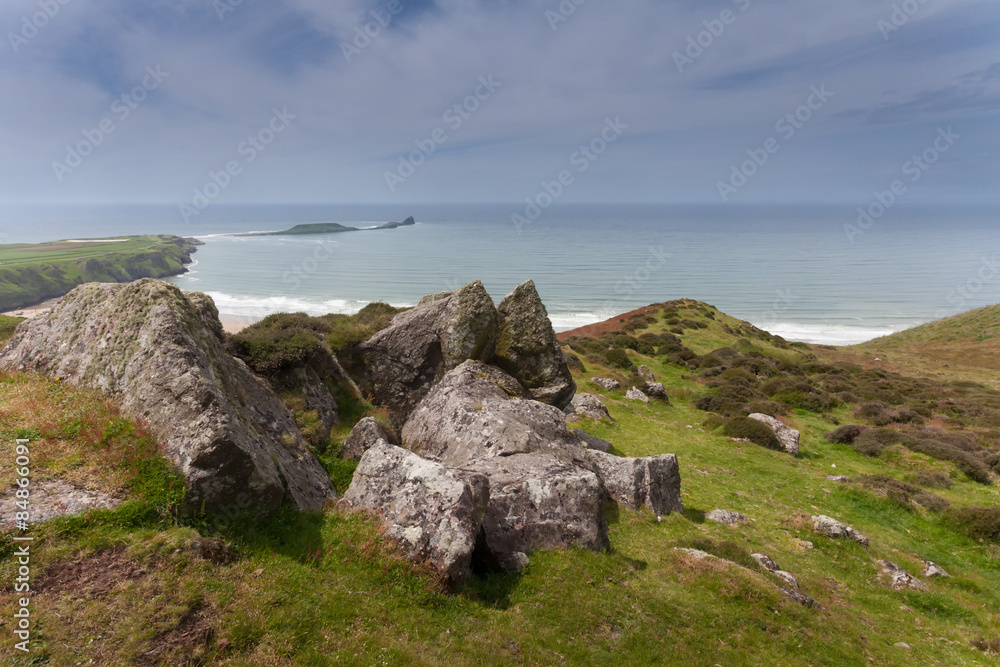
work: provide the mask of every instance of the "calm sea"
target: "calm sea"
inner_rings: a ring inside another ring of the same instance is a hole
[[[1000,210],[978,207],[896,207],[852,239],[844,228],[858,218],[853,206],[557,206],[519,229],[510,221],[517,205],[373,206],[215,206],[185,224],[175,206],[0,208],[0,238],[7,243],[144,233],[175,233],[204,240],[189,273],[171,280],[182,289],[208,292],[226,319],[248,321],[279,311],[352,312],[374,300],[411,306],[424,294],[451,289],[479,278],[497,300],[529,277],[535,281],[557,329],[563,330],[597,321],[654,302],[687,297],[709,302],[722,310],[792,340],[840,344],[855,343],[1000,300]],[[417,217],[418,225],[394,230],[298,237],[238,237],[233,233],[282,229],[302,222],[336,222],[364,228],[410,215]]]

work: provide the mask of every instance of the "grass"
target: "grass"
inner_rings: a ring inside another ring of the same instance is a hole
[[[127,282],[144,277],[158,278],[183,273],[185,264],[190,263],[195,244],[189,240],[169,235],[146,235],[94,240],[86,243],[73,243],[62,241],[40,244],[16,244],[0,245],[0,310],[10,310],[39,303],[47,299],[63,296],[79,284],[89,282]]]
[[[402,560],[369,517],[332,510],[322,515],[285,514],[264,525],[239,516],[221,523],[210,518],[184,519],[165,513],[128,518],[121,509],[51,522],[35,529],[34,565],[42,583],[33,603],[35,659],[53,664],[222,664],[226,665],[439,664],[472,665],[567,664],[995,665],[994,640],[1000,636],[1000,545],[991,540],[998,500],[997,485],[976,483],[951,463],[893,443],[871,458],[823,436],[853,419],[853,410],[872,396],[810,409],[777,402],[785,421],[802,432],[799,457],[731,439],[701,424],[713,415],[694,406],[701,397],[726,387],[749,389],[751,400],[766,400],[757,371],[805,381],[821,399],[835,395],[837,374],[817,363],[814,351],[765,336],[696,301],[662,305],[616,345],[574,342],[588,372],[573,372],[580,390],[601,395],[615,423],[586,423],[587,430],[630,457],[675,452],[681,465],[684,512],[658,520],[648,510],[609,513],[611,552],[571,550],[535,553],[527,570],[515,575],[475,575],[461,595],[447,596],[434,589],[427,572]],[[123,424],[97,396],[28,376],[7,376],[1,384],[0,458],[9,458],[15,432],[32,433],[35,450],[53,462],[39,474],[67,475],[138,497],[121,471],[102,465],[100,442],[110,424]],[[603,357],[606,349],[621,349],[633,366],[646,364],[669,391],[672,405],[626,401],[622,391],[603,391],[590,377],[627,377]],[[920,578],[923,558],[939,563],[953,578],[928,581],[929,592],[895,592],[878,581],[877,559],[888,559]],[[323,458],[341,490],[352,471],[335,454],[354,421],[379,410],[359,398],[338,394],[342,419]],[[798,578],[803,592],[822,606],[810,610],[786,598],[746,555],[762,551]],[[871,548],[815,534],[810,516],[829,514],[870,537]],[[903,402],[922,401],[930,388],[885,376],[879,392],[898,392]],[[221,537],[237,557],[232,563],[205,560],[200,543]],[[751,521],[734,527],[704,521],[704,513],[717,508],[743,512]],[[944,398],[971,400],[983,390],[933,384]],[[927,425],[958,429],[967,412],[942,418],[931,409]],[[673,548],[692,545],[728,559],[698,561]],[[933,512],[918,502],[928,490],[953,508]],[[875,392],[876,381],[847,373],[853,391]],[[0,597],[0,616],[10,618],[14,597],[7,587]],[[11,582],[16,564],[9,558],[0,561],[0,582]],[[675,340],[659,338],[687,320],[705,325],[684,327]],[[105,590],[95,572],[115,572],[114,586]],[[985,443],[990,427],[964,428]],[[141,427],[133,425],[125,441],[140,442]],[[100,431],[74,426],[74,413],[85,424],[104,425]],[[829,481],[828,474],[846,475],[850,482]],[[47,576],[60,587],[44,588]],[[707,378],[706,370],[729,367]]]

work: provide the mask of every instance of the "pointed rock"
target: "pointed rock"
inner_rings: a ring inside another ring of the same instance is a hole
[[[359,461],[367,450],[374,446],[381,440],[392,443],[392,439],[385,431],[379,422],[373,417],[365,417],[358,422],[345,440],[341,453],[341,458]]]
[[[529,280],[519,286],[502,300],[497,308],[500,318],[500,330],[496,350],[496,364],[520,382],[531,394],[534,399],[563,409],[569,404],[576,390],[576,386],[566,363],[545,307],[540,298],[533,282]]]

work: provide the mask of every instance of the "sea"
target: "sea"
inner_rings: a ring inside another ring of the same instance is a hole
[[[840,345],[854,344],[977,307],[1000,302],[1000,206],[898,204],[878,217],[863,217],[853,205],[555,205],[527,216],[523,205],[212,205],[186,220],[175,205],[0,206],[0,244],[153,233],[193,236],[203,241],[188,272],[168,280],[182,289],[209,293],[226,321],[250,323],[275,312],[351,313],[376,300],[403,307],[416,304],[422,295],[454,289],[478,278],[497,301],[523,281],[534,280],[558,332],[593,323],[649,304],[680,298],[697,299],[790,340]],[[364,229],[413,215],[417,225],[388,230],[302,236],[241,236],[248,232],[283,230],[299,223],[335,222]]]

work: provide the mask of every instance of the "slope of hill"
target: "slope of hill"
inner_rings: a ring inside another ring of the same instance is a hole
[[[889,369],[904,369],[908,372],[957,381],[971,381],[985,383],[1000,389],[1000,304],[978,309],[943,319],[854,346],[838,350],[833,356],[863,363],[876,363]]]
[[[160,278],[183,273],[198,245],[203,245],[200,241],[169,235],[124,236],[112,239],[67,240],[40,244],[18,244],[0,245],[0,312],[37,304],[47,299],[63,296],[78,285],[88,282],[128,282],[145,277]]]
[[[666,516],[608,506],[612,551],[574,550],[533,553],[527,568],[516,574],[477,573],[462,593],[451,597],[434,589],[425,570],[406,563],[371,518],[334,509],[315,515],[288,514],[266,524],[239,514],[185,518],[171,513],[170,478],[157,468],[144,468],[143,431],[95,397],[49,380],[20,375],[0,375],[0,456],[13,460],[14,437],[31,437],[38,479],[64,476],[135,502],[33,527],[32,567],[38,578],[32,609],[36,654],[11,658],[10,664],[212,664],[267,665],[400,664],[955,665],[995,665],[1000,647],[1000,497],[996,487],[1000,458],[1000,392],[819,359],[816,348],[786,342],[698,302],[685,300],[651,306],[589,331],[563,335],[578,390],[599,395],[615,421],[574,423],[629,457],[675,452],[680,462],[685,513]],[[726,434],[750,412],[769,412],[802,432],[798,457],[757,444],[761,431],[736,439]],[[352,425],[365,415],[383,416],[379,409],[345,391],[337,393],[342,422],[317,450],[346,486],[350,472],[336,455]],[[671,401],[635,402],[624,395],[647,368],[666,387]],[[818,534],[811,518],[830,515],[869,537],[869,546]],[[758,566],[751,554],[762,552],[795,577],[798,591],[819,603],[808,608],[781,591],[794,585]],[[0,551],[0,581],[13,582],[18,567],[9,540]],[[744,513],[747,519],[731,526],[705,519],[714,508]],[[881,561],[890,561],[922,582],[923,587],[885,575]],[[8,582],[0,596],[0,614],[11,619],[16,602]],[[106,463],[116,451],[139,452],[116,468]],[[950,577],[925,577],[926,560],[940,565]],[[623,388],[607,391],[590,378],[617,378]],[[868,435],[834,430],[846,424],[860,424]],[[300,404],[295,411],[304,424],[314,417]],[[702,558],[676,548],[694,548],[717,557]],[[347,316],[327,325],[353,329]]]

